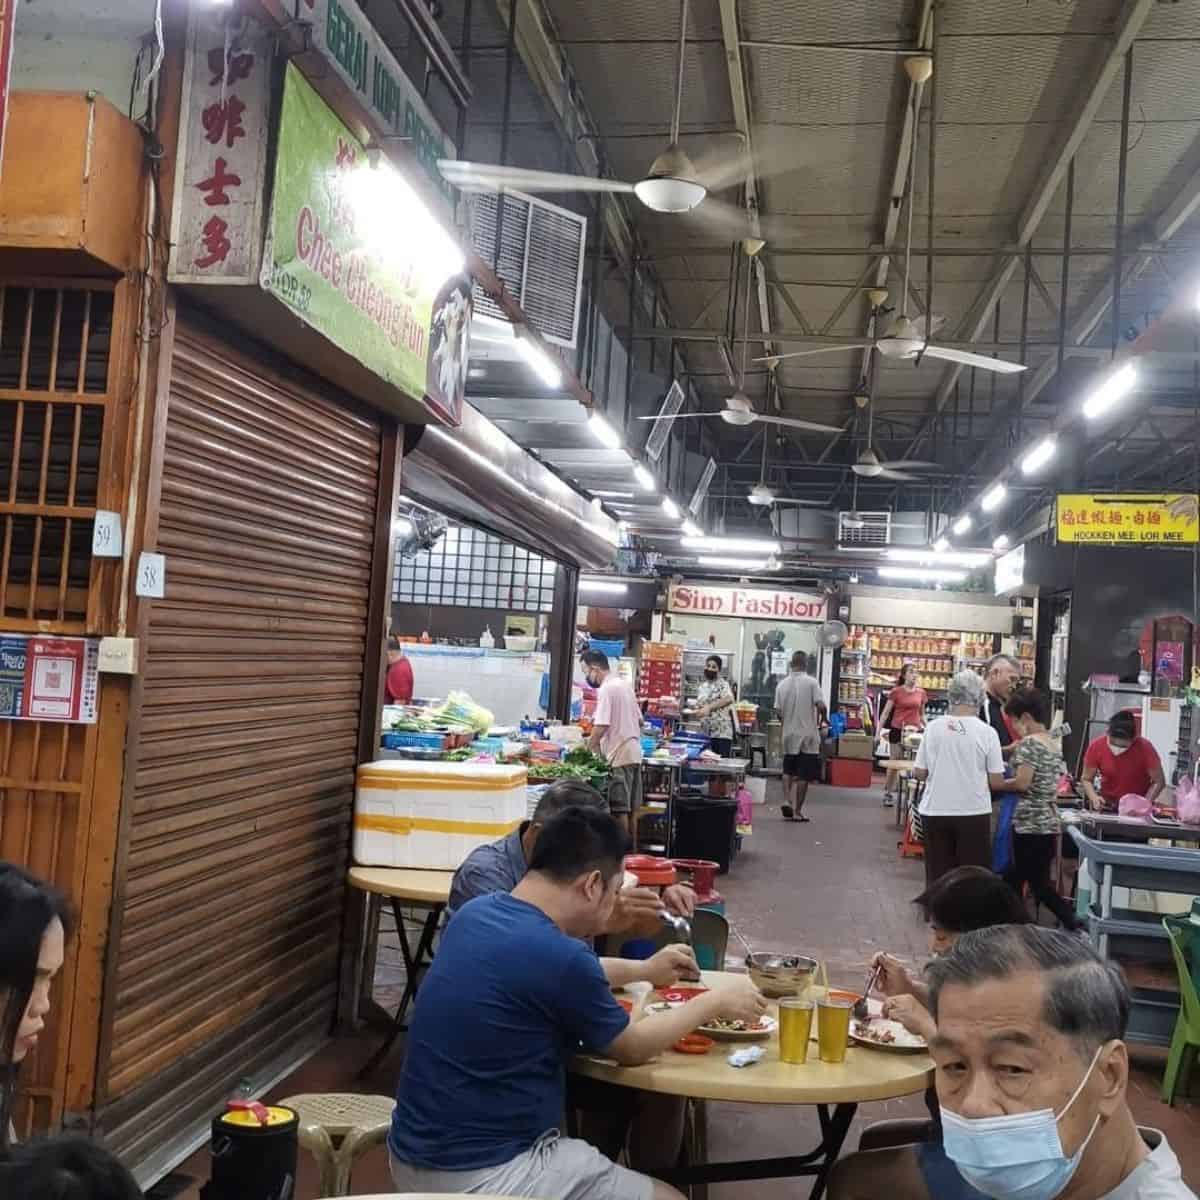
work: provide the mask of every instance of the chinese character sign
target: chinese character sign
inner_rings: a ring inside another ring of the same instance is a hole
[[[268,132],[271,42],[260,25],[220,7],[192,5],[178,147],[181,174],[172,221],[170,277],[173,282],[254,283],[258,277],[262,240],[262,214]]]
[[[262,269],[262,285],[310,326],[384,380],[434,409],[446,422],[458,423],[465,383],[471,288],[463,270],[462,252],[407,182],[385,161],[372,166],[366,150],[293,66],[288,66],[279,128],[268,242]]]
[[[1200,499],[1194,494],[1161,493],[1131,494],[1060,494],[1057,498],[1057,535],[1060,542],[1122,545],[1128,544],[1193,545],[1200,541]]]

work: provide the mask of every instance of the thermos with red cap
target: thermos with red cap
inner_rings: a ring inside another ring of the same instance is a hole
[[[266,1106],[256,1101],[234,1100],[227,1104],[226,1111],[214,1119],[212,1126],[211,1159],[211,1180],[201,1188],[201,1200],[293,1200],[297,1170],[299,1117],[293,1109],[277,1106]]]

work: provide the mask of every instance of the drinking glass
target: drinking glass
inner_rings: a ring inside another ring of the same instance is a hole
[[[812,1001],[787,996],[779,1001],[779,1032],[781,1061],[797,1065],[806,1063],[810,1038],[814,1005]]]
[[[817,1002],[818,1036],[819,1056],[822,1061],[832,1063],[840,1063],[844,1061],[848,1043],[852,1006],[851,1002],[824,997]]]

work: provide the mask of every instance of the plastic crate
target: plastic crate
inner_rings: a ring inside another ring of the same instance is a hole
[[[619,659],[625,656],[625,644],[623,640],[607,640],[592,638],[589,641],[589,649],[605,654],[610,660]]]
[[[869,760],[835,758],[831,760],[829,781],[832,786],[847,788],[870,788],[872,781],[873,763]]]
[[[384,748],[397,750],[402,749],[414,749],[440,751],[447,749],[447,735],[436,733],[404,732],[390,732],[383,735],[382,742]]]

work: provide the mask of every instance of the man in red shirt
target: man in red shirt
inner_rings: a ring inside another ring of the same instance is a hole
[[[1122,710],[1111,718],[1107,734],[1094,740],[1088,747],[1084,760],[1081,784],[1089,805],[1093,810],[1115,812],[1121,797],[1130,793],[1144,796],[1153,804],[1165,785],[1164,774],[1158,754],[1151,742],[1137,735],[1133,714]],[[1094,785],[1098,773],[1099,789]]]
[[[414,678],[411,663],[403,654],[402,645],[397,638],[392,637],[388,639],[387,650],[388,667],[385,685],[387,704],[407,704],[412,702],[414,687]]]

